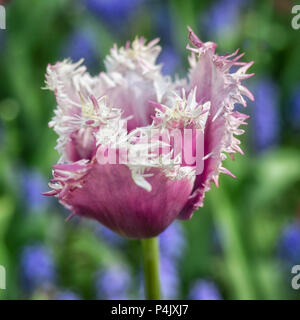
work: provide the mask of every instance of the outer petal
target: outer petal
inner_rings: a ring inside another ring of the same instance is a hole
[[[144,238],[156,236],[169,226],[182,209],[188,198],[192,189],[192,184],[189,179],[175,180],[169,180],[162,171],[156,169],[152,169],[153,176],[147,179],[152,186],[152,191],[149,192],[136,185],[132,179],[130,171],[126,165],[99,165],[95,158],[91,164],[80,163],[68,165],[57,165],[54,170],[55,182],[61,186],[51,185],[58,195],[61,202],[73,211],[73,213],[84,217],[95,219],[119,234],[132,238]]]
[[[99,89],[101,86],[101,79],[98,77],[92,77],[86,72],[86,68],[80,64],[83,60],[73,64],[70,60],[65,60],[54,65],[48,65],[46,77],[46,88],[54,92],[58,106],[55,112],[55,116],[49,124],[59,136],[56,147],[61,154],[64,160],[75,161],[86,157],[91,158],[94,148],[94,139],[90,129],[85,133],[84,123],[80,120],[82,116],[83,100],[88,100],[95,92],[99,93]]]
[[[211,102],[210,112],[206,124],[204,134],[204,170],[202,174],[197,176],[192,195],[182,211],[179,218],[186,219],[190,218],[194,210],[203,205],[204,193],[210,189],[210,182],[213,181],[218,185],[218,177],[220,173],[224,173],[232,175],[229,171],[222,167],[222,162],[226,157],[225,152],[231,154],[237,152],[242,152],[239,146],[240,142],[234,135],[242,134],[243,130],[239,129],[239,124],[245,124],[245,120],[248,116],[234,111],[234,104],[239,103],[246,106],[246,102],[242,95],[248,96],[250,99],[254,99],[252,95],[246,88],[241,85],[241,80],[247,79],[254,74],[244,74],[253,63],[241,63],[236,61],[243,55],[236,56],[238,51],[231,55],[223,56],[219,56],[215,54],[216,44],[209,42],[204,44],[190,29],[189,38],[195,48],[188,47],[192,52],[190,59],[191,70],[190,71],[190,90],[197,87],[197,92],[196,99],[199,104],[207,101]],[[239,66],[239,69],[234,73],[230,73],[229,69],[233,66]]]

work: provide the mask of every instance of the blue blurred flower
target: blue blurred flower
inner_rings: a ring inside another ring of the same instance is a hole
[[[276,145],[279,139],[280,121],[279,115],[278,104],[278,89],[275,83],[270,79],[266,78],[259,81],[254,89],[254,95],[255,99],[253,111],[254,128],[254,140],[257,151],[262,151]]]
[[[117,26],[122,24],[135,12],[138,6],[144,0],[121,0],[123,1],[115,0],[83,0],[88,10],[93,13],[108,24]]]
[[[131,277],[126,267],[117,265],[113,265],[103,269],[98,272],[96,278],[96,294],[99,299],[116,300],[124,300],[128,299],[128,295],[131,282]]]
[[[49,249],[43,245],[37,244],[25,246],[21,254],[20,264],[21,274],[21,279],[25,290],[32,291],[38,288],[46,288],[54,283],[56,277],[55,266],[52,255]]]
[[[162,73],[165,75],[173,75],[180,63],[180,58],[178,54],[175,50],[175,49],[169,46],[166,47],[165,46],[158,58],[157,62],[163,64],[162,69]]]
[[[173,33],[172,18],[170,12],[169,6],[165,3],[159,3],[155,4],[151,2],[148,2],[150,11],[154,12],[153,26],[156,30],[157,34],[164,46],[162,51],[158,58],[158,63],[163,63],[162,73],[166,75],[172,75],[176,70],[180,64],[181,60],[179,55],[173,45]]]
[[[285,227],[279,240],[278,248],[279,256],[282,260],[290,266],[300,263],[300,223],[296,221],[296,223],[288,225]]]
[[[119,246],[123,245],[125,241],[124,242],[124,238],[120,236],[106,227],[100,224],[95,224],[97,236],[98,234],[102,240],[103,239],[107,244],[118,247]]]
[[[217,36],[221,36],[225,34],[229,34],[237,25],[239,21],[242,9],[251,1],[247,0],[220,0],[213,3],[213,4],[203,16],[202,19],[204,25],[203,28],[206,31],[209,38]]]
[[[172,225],[167,228],[159,237],[159,241],[160,245],[161,255],[171,259],[177,259],[181,257],[186,244],[184,235],[184,231],[182,226],[179,221],[175,221]]]
[[[170,6],[169,6],[165,3],[158,2],[160,3],[158,3],[148,2],[149,6],[149,11],[151,9],[154,14],[153,24],[153,28],[155,28],[158,35],[160,39],[164,44],[169,44],[169,46],[172,42],[172,18],[170,12]]]
[[[60,292],[57,296],[56,299],[57,300],[81,300],[81,298],[75,293],[71,291],[68,290]]]
[[[189,298],[192,300],[222,300],[221,296],[217,287],[213,282],[205,280],[197,280],[191,289],[189,294]]]
[[[291,108],[290,117],[290,118],[293,128],[298,129],[300,129],[300,84],[294,91],[292,94]]]
[[[178,298],[178,297],[180,282],[176,263],[175,263],[171,260],[163,256],[162,256],[160,260],[160,277],[161,289],[162,295],[164,299],[169,299],[169,300]]]
[[[65,57],[70,57],[73,61],[77,61],[84,57],[85,63],[90,69],[97,64],[97,50],[95,41],[95,37],[91,31],[87,30],[74,30],[71,34],[67,40],[63,48],[63,53],[61,54]]]
[[[21,182],[23,199],[25,203],[28,210],[35,212],[46,208],[49,202],[49,198],[42,195],[43,192],[48,189],[47,183],[43,175],[37,170],[32,170],[26,169],[21,172]]]

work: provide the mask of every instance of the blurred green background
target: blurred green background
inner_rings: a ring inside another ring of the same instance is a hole
[[[218,42],[218,54],[233,52],[237,48],[246,53],[244,61],[256,61],[250,71],[257,74],[247,82],[256,99],[255,103],[249,103],[246,111],[251,117],[242,140],[245,156],[238,155],[234,161],[228,160],[225,166],[238,177],[234,180],[227,176],[221,176],[219,189],[213,188],[207,195],[204,207],[198,211],[190,221],[175,223],[160,237],[161,253],[161,277],[164,297],[172,299],[300,299],[300,291],[291,288],[291,266],[300,263],[300,121],[300,30],[293,30],[291,9],[296,2],[285,0],[262,1],[248,0],[185,1],[131,0],[19,0],[0,2],[6,6],[7,30],[0,30],[0,262],[6,269],[6,290],[0,290],[0,298],[8,299],[143,299],[140,242],[122,239],[93,221],[73,219],[66,223],[67,212],[53,199],[42,197],[40,193],[48,190],[47,182],[51,175],[51,166],[57,162],[58,154],[54,149],[57,136],[47,125],[52,116],[56,102],[52,93],[42,90],[46,66],[67,57],[77,60],[84,56],[91,73],[96,75],[103,67],[103,60],[114,43],[120,45],[140,34],[149,39],[160,37],[163,50],[159,59],[164,64],[163,73],[183,76],[187,66],[187,25],[191,26],[202,40]]]

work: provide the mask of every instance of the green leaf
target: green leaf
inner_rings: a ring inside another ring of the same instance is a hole
[[[252,194],[249,195],[256,206],[262,205],[267,205],[279,197],[291,187],[295,183],[300,180],[300,152],[296,150],[280,149],[265,154],[257,163],[254,173],[256,177],[256,182]]]

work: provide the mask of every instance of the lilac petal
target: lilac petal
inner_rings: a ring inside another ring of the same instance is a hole
[[[48,65],[46,77],[46,88],[54,92],[58,106],[54,117],[48,126],[53,127],[59,136],[57,148],[63,156],[64,160],[75,161],[82,159],[91,159],[94,154],[95,148],[95,141],[92,128],[85,128],[81,122],[83,111],[83,105],[90,103],[89,99],[95,90],[98,96],[102,91],[95,88],[101,88],[101,79],[97,77],[91,77],[86,71],[86,67],[82,65],[83,59],[74,64],[69,60],[65,60],[54,65]]]
[[[149,102],[149,100],[155,100],[156,98],[155,91],[151,82],[133,76],[128,80],[131,84],[125,83],[109,90],[106,93],[113,105],[120,107],[124,112],[123,114],[124,118],[128,117],[132,117],[128,122],[127,126],[129,131],[130,131],[138,127],[142,127],[151,124],[152,120],[151,116],[154,114],[154,110],[152,106]]]
[[[123,165],[100,165],[95,161],[85,173],[81,173],[82,177],[77,180],[72,177],[65,181],[59,196],[61,202],[72,209],[74,213],[84,217],[96,219],[101,223],[121,235],[133,238],[142,238],[153,237],[157,235],[167,228],[177,216],[182,209],[187,200],[192,189],[192,185],[189,179],[175,180],[171,180],[165,177],[164,173],[159,170],[152,170],[153,176],[147,179],[152,186],[152,191],[149,192],[136,185],[132,179],[131,173],[127,166]]]
[[[105,93],[109,98],[113,105],[122,109],[124,118],[131,117],[128,123],[128,130],[130,131],[138,127],[146,126],[151,124],[154,113],[153,107],[149,102],[158,100],[163,97],[157,97],[157,86],[163,86],[164,82],[160,72],[160,67],[156,62],[157,57],[161,50],[160,46],[157,45],[160,39],[155,39],[146,44],[144,38],[133,40],[131,46],[129,42],[126,47],[119,52],[116,47],[112,48],[110,57],[106,59],[105,63],[107,72],[106,74],[102,73],[102,76],[111,83],[108,87]],[[122,52],[122,57],[120,57],[120,52]]]
[[[214,181],[217,185],[219,173],[223,173],[232,175],[228,170],[222,167],[222,162],[226,157],[225,153],[232,154],[236,152],[243,153],[239,146],[240,142],[234,135],[239,135],[244,132],[238,126],[245,123],[245,114],[234,112],[234,104],[239,103],[246,106],[246,102],[243,97],[244,95],[253,100],[253,97],[249,90],[241,85],[241,81],[251,76],[245,74],[252,63],[243,63],[236,61],[243,55],[238,55],[238,49],[234,54],[225,56],[219,56],[215,54],[216,44],[209,42],[204,44],[189,28],[189,39],[195,48],[188,47],[192,52],[190,59],[191,68],[190,75],[190,90],[197,88],[197,93],[196,98],[198,103],[211,102],[210,112],[206,124],[204,134],[204,154],[209,155],[204,161],[204,169],[202,174],[197,176],[192,195],[182,211],[178,218],[183,219],[189,219],[197,208],[203,205],[204,193],[210,189],[210,182]],[[240,66],[234,74],[229,71],[232,66]]]
[[[72,161],[78,161],[82,159],[92,159],[92,158],[96,153],[96,143],[95,138],[91,129],[92,128],[85,128],[71,134],[70,138],[70,142],[66,145],[66,152],[68,156],[68,158]]]

